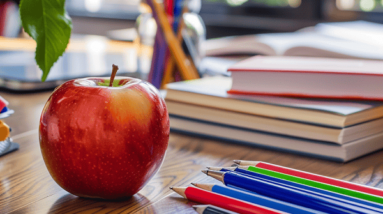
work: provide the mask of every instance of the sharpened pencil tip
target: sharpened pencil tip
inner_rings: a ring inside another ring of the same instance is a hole
[[[208,166],[205,168],[209,169],[212,167]]]
[[[207,175],[208,174],[208,170],[201,170],[202,172],[203,173]]]
[[[240,164],[241,160],[233,160],[234,163],[239,164]]]
[[[198,207],[194,206],[191,207],[195,210],[197,210]]]
[[[190,183],[194,186],[196,186],[196,183]]]
[[[170,190],[173,190],[173,187],[172,186],[168,188],[172,189]]]

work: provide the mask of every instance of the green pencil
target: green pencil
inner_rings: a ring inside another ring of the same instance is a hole
[[[309,186],[329,191],[353,197],[378,203],[383,204],[383,198],[373,195],[368,194],[361,192],[348,189],[331,185],[314,181],[289,175],[264,169],[252,166],[239,166],[235,171],[241,172],[241,169],[247,170],[251,172],[254,172],[272,177],[289,181]]]

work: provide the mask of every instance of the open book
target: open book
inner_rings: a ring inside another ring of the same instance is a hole
[[[277,56],[306,56],[336,58],[383,59],[383,51],[372,42],[366,42],[365,35],[369,35],[379,30],[383,32],[383,25],[377,24],[373,24],[366,22],[349,22],[345,23],[340,23],[318,24],[317,26],[290,33],[276,33],[252,35],[228,37],[208,40],[203,45],[206,56],[233,55],[240,55],[245,54],[254,55],[258,54],[262,55]],[[366,26],[364,32],[357,36],[350,37],[345,35],[362,28],[360,26]]]

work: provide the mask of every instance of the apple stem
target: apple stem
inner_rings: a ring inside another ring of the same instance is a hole
[[[112,67],[113,67],[112,72],[110,79],[109,87],[112,87],[113,86],[113,82],[117,72],[119,68],[117,68],[119,67],[113,64]]]

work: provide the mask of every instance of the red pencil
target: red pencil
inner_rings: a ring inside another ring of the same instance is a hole
[[[194,187],[170,187],[171,189],[185,198],[199,203],[212,205],[235,212],[247,214],[272,214],[285,213],[273,209],[253,204],[222,195],[204,190]]]
[[[294,169],[289,168],[268,163],[257,161],[252,161],[234,160],[234,162],[240,165],[246,166],[247,165],[255,166],[256,167],[273,171],[290,175],[311,180],[332,185],[345,188],[362,192],[378,196],[383,196],[383,190],[363,185],[353,183],[324,176],[319,175]]]

